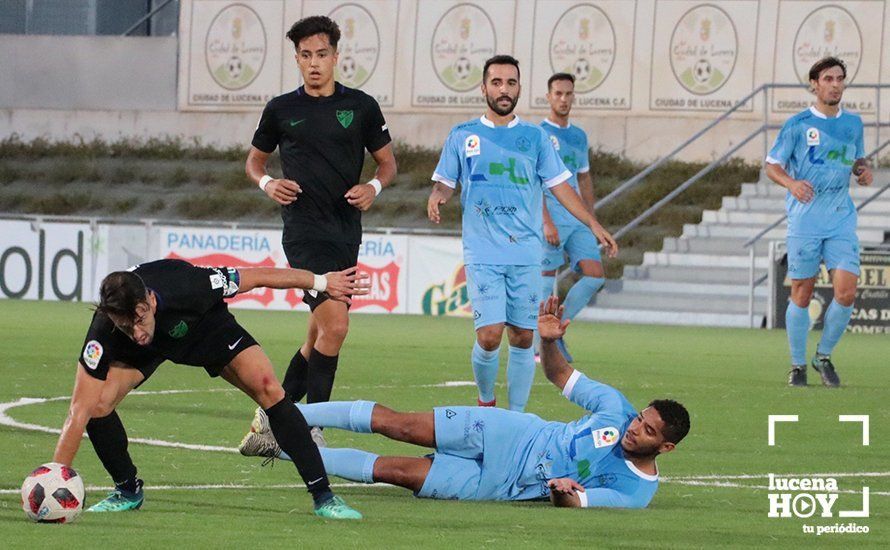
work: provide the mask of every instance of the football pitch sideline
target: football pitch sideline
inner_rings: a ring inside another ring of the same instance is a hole
[[[18,490],[27,472],[51,460],[58,430],[64,421],[79,352],[92,314],[87,304],[10,301],[0,301],[0,525],[3,548],[46,546],[82,547],[113,546],[264,548],[299,547],[539,547],[627,548],[861,546],[890,548],[890,339],[877,335],[846,334],[833,357],[844,387],[831,391],[818,384],[818,374],[810,370],[810,388],[787,388],[787,346],[784,331],[572,324],[567,339],[579,371],[618,388],[640,409],[656,397],[680,400],[691,411],[691,434],[671,453],[658,460],[662,483],[648,510],[558,510],[545,503],[448,502],[416,499],[403,488],[357,485],[332,477],[338,492],[366,516],[361,522],[326,522],[312,515],[311,500],[289,462],[261,468],[261,459],[243,458],[235,450],[253,415],[253,402],[220,379],[209,379],[202,369],[166,364],[118,408],[131,440],[130,451],[146,484],[146,505],[136,513],[85,514],[73,525],[36,525],[24,519]],[[370,399],[400,410],[430,410],[433,406],[476,403],[469,357],[473,336],[470,319],[355,314],[342,354],[333,399]],[[305,331],[306,313],[237,311],[236,316],[266,349],[282,378],[287,363]],[[573,421],[586,413],[562,397],[538,371],[527,411],[552,420]],[[331,447],[356,447],[382,454],[419,456],[427,450],[374,436],[327,429],[326,437]],[[74,465],[87,483],[87,506],[101,500],[111,483],[88,442],[84,441]],[[814,510],[799,505],[789,517],[769,517],[771,493],[809,494],[829,491],[834,501],[825,518],[818,499]],[[769,473],[779,478],[833,478],[837,490],[810,491],[770,488]],[[768,415],[798,415],[798,422],[775,424],[775,446],[768,445]],[[862,422],[839,422],[839,415],[869,415],[869,445],[863,446]],[[841,512],[863,510],[863,486],[869,487],[868,517],[842,517]],[[497,399],[506,404],[504,344]],[[858,533],[827,532],[854,524]],[[811,334],[811,353],[818,334]]]

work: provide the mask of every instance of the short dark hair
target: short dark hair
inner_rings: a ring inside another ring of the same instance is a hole
[[[689,413],[683,405],[676,401],[669,399],[652,400],[648,406],[654,408],[659,414],[666,427],[662,430],[666,440],[675,444],[679,443],[688,433],[690,429],[690,420]]]
[[[547,88],[549,93],[553,82],[558,81],[570,81],[574,86],[575,80],[575,76],[570,73],[562,72],[553,74],[547,81]]]
[[[336,22],[326,16],[308,16],[294,23],[286,35],[294,44],[296,50],[299,46],[299,42],[304,39],[319,34],[323,34],[327,35],[330,45],[336,50],[341,35],[339,27]]]
[[[812,66],[809,71],[809,81],[818,81],[819,78],[822,72],[833,67],[837,66],[842,69],[844,78],[846,78],[847,74],[846,64],[841,59],[832,56],[828,56],[821,59]]]
[[[129,319],[134,319],[136,315],[136,305],[147,301],[147,289],[142,279],[136,273],[129,271],[118,271],[110,274],[103,279],[100,288],[100,301],[95,310],[109,317]]]
[[[486,60],[484,65],[483,76],[483,83],[487,82],[489,67],[492,65],[511,65],[515,67],[517,71],[517,78],[520,74],[519,63],[517,59],[509,55],[503,54],[496,55]]]

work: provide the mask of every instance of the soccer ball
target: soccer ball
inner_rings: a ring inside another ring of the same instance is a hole
[[[354,58],[350,56],[346,56],[341,60],[339,68],[339,73],[343,80],[350,81],[356,76],[357,70],[357,64]]]
[[[698,84],[704,85],[709,81],[712,75],[712,67],[709,61],[705,59],[700,59],[695,64],[693,68],[693,77]]]
[[[472,70],[472,64],[470,60],[464,57],[460,57],[454,64],[454,73],[459,79],[464,80],[468,78]]]
[[[578,58],[574,64],[573,68],[573,72],[576,80],[583,82],[589,78],[591,70],[590,63],[588,59],[584,58]]]
[[[71,468],[58,463],[47,463],[38,467],[27,476],[21,488],[22,508],[29,519],[35,522],[62,523],[69,523],[75,521],[80,515],[83,509],[85,492],[82,478]]]
[[[226,63],[226,68],[229,74],[232,79],[236,79],[240,77],[243,69],[242,62],[240,58],[236,56],[231,56]]]

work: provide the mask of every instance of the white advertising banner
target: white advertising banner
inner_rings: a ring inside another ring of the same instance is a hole
[[[735,105],[754,89],[754,61],[756,52],[759,3],[755,0],[739,0],[708,3],[689,1],[657,0],[655,7],[655,25],[653,31],[650,86],[650,110],[658,111],[724,111]],[[753,105],[749,102],[741,111],[753,111]]]
[[[570,0],[535,3],[531,81],[526,83],[525,89],[529,91],[529,108],[549,108],[546,98],[546,81],[553,73],[564,72],[575,76],[575,110],[631,110],[632,64],[634,52],[634,34],[637,5],[617,0],[580,3]]]
[[[182,259],[198,265],[240,267],[287,267],[288,263],[281,244],[281,232],[272,230],[214,229],[160,226],[158,240],[160,249],[156,257]],[[352,312],[403,313],[407,310],[406,278],[404,272],[407,262],[407,237],[366,234],[359,252],[358,266],[360,271],[368,273],[371,278],[371,291],[369,295],[354,298]],[[259,289],[236,296],[228,302],[235,308],[288,310],[292,309],[309,310],[302,300],[302,291],[292,289],[286,290]]]
[[[451,316],[472,317],[472,312],[467,291],[461,239],[456,237],[411,237],[409,243],[409,281],[408,312],[436,316]]]
[[[775,50],[773,81],[783,83],[801,82],[800,90],[787,89],[774,91],[772,98],[772,110],[777,113],[794,113],[807,108],[813,101],[813,96],[808,92],[809,70],[816,61],[827,56],[836,56],[847,64],[847,83],[879,83],[884,11],[883,0],[869,1],[857,1],[810,2],[780,1]],[[850,89],[845,92],[842,105],[846,109],[865,115],[873,115],[876,111],[876,91],[864,89]]]
[[[88,223],[41,223],[28,221],[2,220],[0,224],[0,298],[15,298],[45,300],[90,301],[94,298],[92,229]]]
[[[512,53],[512,30],[514,26],[515,2],[507,0],[490,0],[483,3],[469,3],[448,1],[422,2],[417,4],[413,69],[412,106],[418,107],[457,107],[466,108],[484,107],[485,100],[480,91],[484,62],[496,53]]]
[[[400,0],[371,0],[334,3],[322,0],[306,0],[303,4],[303,15],[326,14],[339,25],[341,36],[338,46],[339,57],[335,72],[335,79],[348,87],[361,89],[376,99],[382,107],[392,107],[394,98],[396,39],[398,35],[397,16]]]
[[[181,44],[179,96],[180,110],[240,110],[262,106],[281,91],[282,51],[284,2],[280,0],[267,0],[260,2],[236,2],[220,0],[182,0],[180,27]]]

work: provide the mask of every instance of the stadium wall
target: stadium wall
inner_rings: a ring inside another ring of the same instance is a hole
[[[94,219],[47,220],[35,217],[0,217],[0,299],[18,299],[95,302],[101,280],[110,272],[125,269],[141,262],[162,258],[180,258],[198,265],[242,267],[288,267],[281,243],[281,229],[228,226],[219,223],[205,226],[157,222],[134,224],[109,223]],[[355,299],[351,310],[363,313],[405,313],[470,317],[472,313],[466,289],[461,240],[457,237],[422,234],[368,232],[364,234],[358,261],[360,270],[370,275],[371,293]],[[228,302],[236,308],[308,311],[300,291],[263,289],[239,295]]]
[[[292,22],[307,14],[326,13],[339,21],[343,31],[338,79],[365,90],[381,102],[394,137],[412,144],[438,148],[452,125],[480,113],[484,106],[478,90],[482,61],[496,52],[512,52],[521,61],[524,90],[516,111],[534,121],[546,116],[546,79],[553,71],[568,70],[578,74],[575,122],[589,132],[592,146],[643,160],[659,157],[765,82],[799,83],[801,89],[775,91],[765,106],[762,95],[741,108],[737,114],[683,154],[686,160],[711,159],[760,126],[764,115],[778,123],[810,103],[803,83],[810,63],[826,54],[838,54],[848,62],[851,83],[890,83],[890,0],[725,0],[710,2],[687,0],[598,0],[582,3],[566,0],[505,0],[494,2],[359,0],[349,2],[309,0],[265,0],[261,1],[181,0],[179,38],[47,37],[0,35],[0,48],[13,54],[0,58],[2,74],[14,75],[11,83],[0,88],[0,134],[35,138],[180,136],[228,146],[248,143],[262,106],[269,98],[300,85],[291,47],[283,35]],[[890,91],[848,90],[844,107],[861,113],[866,122],[890,120]],[[757,139],[741,150],[741,156],[755,160],[763,155],[763,143]],[[865,137],[870,144],[876,136],[870,129]]]

